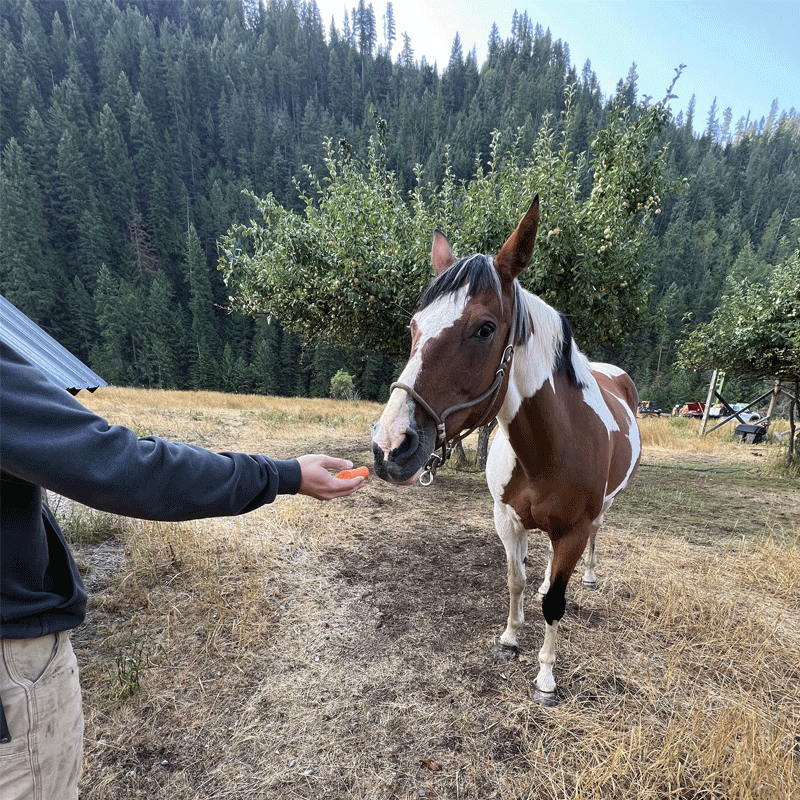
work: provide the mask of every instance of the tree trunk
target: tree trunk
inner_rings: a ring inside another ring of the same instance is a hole
[[[797,459],[797,448],[796,411],[800,411],[800,379],[796,379],[794,387],[795,393],[794,398],[790,398],[789,413],[790,430],[788,452],[788,461],[790,465],[794,464]]]
[[[485,470],[488,458],[488,449],[491,432],[497,424],[496,417],[488,424],[480,428],[478,433],[477,456],[477,465],[481,470]]]
[[[459,441],[453,447],[451,458],[451,465],[454,470],[459,470],[464,469],[468,464],[465,452],[463,448],[463,443]]]

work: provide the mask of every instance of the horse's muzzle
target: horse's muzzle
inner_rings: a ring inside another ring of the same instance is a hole
[[[407,428],[401,443],[387,453],[377,441],[380,430],[380,422],[373,429],[372,447],[374,472],[379,478],[394,484],[410,484],[416,480],[434,449],[436,437],[434,427],[425,424],[421,431],[413,426]]]

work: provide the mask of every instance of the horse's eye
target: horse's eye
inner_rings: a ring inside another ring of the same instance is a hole
[[[495,327],[493,323],[485,322],[481,326],[476,332],[475,336],[480,340],[485,341],[491,340],[495,331]]]

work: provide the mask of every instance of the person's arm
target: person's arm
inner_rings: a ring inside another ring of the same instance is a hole
[[[325,457],[283,460],[239,453],[216,453],[184,443],[168,442],[157,437],[138,438],[134,432],[122,426],[112,426],[51,382],[34,366],[4,344],[0,369],[0,461],[3,471],[100,510],[133,517],[164,520],[179,520],[239,514],[273,501],[278,494],[305,493],[323,500],[351,493],[361,485],[321,475],[327,464],[347,466],[347,461]]]

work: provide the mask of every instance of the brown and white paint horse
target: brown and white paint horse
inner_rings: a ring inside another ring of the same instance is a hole
[[[396,484],[411,483],[423,473],[430,477],[447,453],[448,444],[496,415],[500,427],[489,452],[486,473],[494,504],[494,524],[507,554],[510,607],[507,626],[494,651],[509,660],[518,653],[517,637],[524,620],[523,598],[529,530],[540,529],[550,537],[550,557],[540,592],[546,628],[535,685],[537,701],[554,705],[556,685],[553,675],[558,623],[564,615],[566,586],[588,542],[584,585],[595,587],[595,535],[616,495],[631,481],[638,467],[641,447],[635,411],[638,400],[636,386],[624,371],[608,364],[590,363],[575,344],[567,318],[522,287],[517,280],[532,255],[539,218],[538,195],[517,227],[496,256],[474,255],[457,261],[444,234],[435,232],[431,256],[436,277],[422,296],[411,324],[412,346],[410,359],[393,388],[383,415],[373,431],[374,468],[377,476]]]

